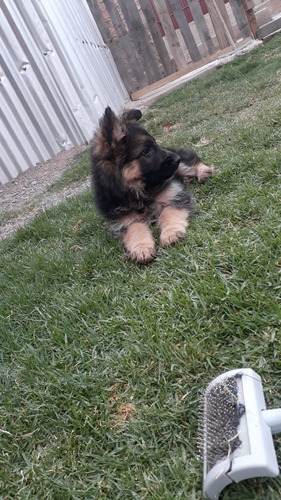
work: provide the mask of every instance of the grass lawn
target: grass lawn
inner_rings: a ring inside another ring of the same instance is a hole
[[[202,500],[202,464],[197,458],[197,432],[201,391],[217,375],[232,368],[251,367],[261,375],[268,407],[281,407],[280,271],[281,267],[280,203],[281,137],[281,36],[276,36],[272,41],[206,77],[192,82],[155,103],[142,121],[163,145],[195,148],[205,163],[216,165],[216,175],[205,185],[192,184],[191,188],[198,209],[184,241],[168,249],[160,249],[156,230],[158,257],[152,264],[141,267],[125,259],[121,243],[112,237],[93,205],[90,190],[38,215],[31,223],[0,243],[0,275],[1,291],[0,314],[1,397],[0,422],[0,499],[7,499],[194,500]],[[221,500],[276,500],[280,498],[281,481],[280,477],[248,480],[225,488]],[[281,438],[276,435],[275,442],[278,461],[281,466]],[[83,156],[84,172],[89,169]]]

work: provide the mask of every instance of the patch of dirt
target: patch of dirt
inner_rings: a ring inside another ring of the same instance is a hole
[[[77,154],[81,153],[89,148],[89,144],[75,147],[68,151],[62,151],[55,157],[45,162],[40,163],[24,172],[19,174],[17,178],[3,185],[0,185],[0,213],[9,212],[17,212],[20,214],[3,224],[0,228],[0,240],[9,236],[28,221],[32,219],[38,212],[60,203],[67,198],[84,191],[90,183],[89,179],[80,183],[76,183],[63,189],[59,192],[48,192],[49,187],[60,178],[63,173],[73,161]]]
[[[115,426],[115,428],[119,429],[123,427],[123,425],[130,421],[133,417],[135,413],[135,409],[133,404],[129,403],[123,403],[118,405],[112,413],[115,423],[114,421],[113,429]]]

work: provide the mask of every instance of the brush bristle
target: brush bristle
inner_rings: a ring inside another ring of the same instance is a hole
[[[237,382],[240,375],[233,377],[228,377],[207,389],[204,395],[203,426],[204,424],[203,437],[203,452],[207,473],[213,468],[215,464],[231,456],[234,451],[242,444],[238,432],[238,428],[241,416],[245,413],[245,405],[238,402],[238,387]]]

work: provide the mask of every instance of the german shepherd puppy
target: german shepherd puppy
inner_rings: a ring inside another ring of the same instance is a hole
[[[91,153],[92,171],[92,184],[95,202],[98,209],[108,222],[114,233],[121,237],[128,255],[132,260],[142,264],[153,260],[156,254],[154,241],[150,228],[150,223],[156,223],[160,230],[160,244],[165,247],[184,238],[189,220],[194,213],[194,205],[189,192],[185,189],[188,183],[195,177],[200,183],[212,176],[213,167],[205,166],[194,152],[182,149],[178,150],[166,149],[160,147],[146,129],[136,123],[142,116],[141,111],[134,109],[127,111],[119,119],[114,113],[109,106],[100,121],[100,126],[94,137]]]

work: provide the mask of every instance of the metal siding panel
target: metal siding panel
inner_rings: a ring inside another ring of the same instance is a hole
[[[118,113],[122,107],[128,95],[109,50],[105,45],[85,0],[70,0],[66,3],[55,0],[3,0],[0,13],[0,18],[2,37],[2,66],[0,70],[1,98],[3,104],[2,145],[3,153],[0,165],[0,182],[4,183],[13,178],[20,172],[54,156],[60,151],[83,143],[91,138],[105,107],[109,105]]]
[[[95,127],[105,107],[109,104],[118,111],[124,103],[127,93],[116,70],[111,54],[103,42],[86,2],[79,0],[80,12],[75,9],[78,5],[77,0],[68,1],[68,11],[67,16],[63,4],[54,0],[45,0],[44,6],[48,11],[51,29],[47,26],[56,52],[60,53],[60,58],[64,65],[64,70],[72,75],[73,88],[71,88],[72,94],[67,94],[68,101],[75,111],[76,116],[79,120],[79,112],[88,110],[88,120],[85,114],[80,117],[87,138],[91,138]],[[60,79],[61,71],[56,73],[56,78]],[[76,70],[73,77],[73,65]],[[112,94],[112,86],[116,92]],[[57,71],[54,66],[51,71]]]
[[[10,165],[11,164],[11,160],[2,146],[2,137],[0,133],[1,145],[0,168],[0,181],[3,185],[4,184],[14,178],[17,174],[15,173],[13,178],[13,165]],[[8,168],[9,165],[9,169]]]
[[[18,119],[16,118],[17,114],[15,112],[14,114],[10,113],[10,109],[8,106],[7,101],[3,98],[1,103],[2,107],[3,117],[2,122],[1,129],[5,127],[7,133],[2,135],[9,136],[14,143],[15,147],[20,151],[20,153],[24,158],[25,163],[28,165],[37,161],[37,157],[32,148],[27,150],[20,146],[26,141],[26,137]]]
[[[15,143],[12,138],[8,135],[6,127],[1,122],[1,153],[3,153],[12,160],[10,167],[8,172],[12,178],[18,175],[22,171],[26,170],[28,167],[22,154],[22,150],[18,149]],[[9,142],[5,139],[9,137]]]
[[[15,91],[11,84],[11,80],[6,77],[1,77],[1,100],[3,112],[3,121],[7,121],[11,124],[13,120],[17,123],[17,127],[20,129],[24,139],[20,142],[19,147],[24,148],[29,152],[34,152],[35,157],[30,159],[33,161],[44,161],[44,156],[48,156],[48,154],[44,144],[41,140],[36,129],[24,107],[22,101]]]
[[[48,152],[49,157],[57,153],[60,149],[60,143],[66,140],[61,138],[65,136],[64,130],[59,119],[56,115],[56,110],[50,101],[53,94],[56,94],[53,83],[50,78],[40,54],[29,29],[27,25],[22,23],[22,19],[18,12],[13,9],[11,17],[11,12],[5,11],[10,24],[6,24],[3,33],[4,46],[3,50],[7,76],[11,83],[23,106],[37,130]],[[19,53],[22,59],[16,66],[14,63]],[[61,105],[59,97],[54,104],[59,109]],[[37,20],[33,16],[34,26]]]

